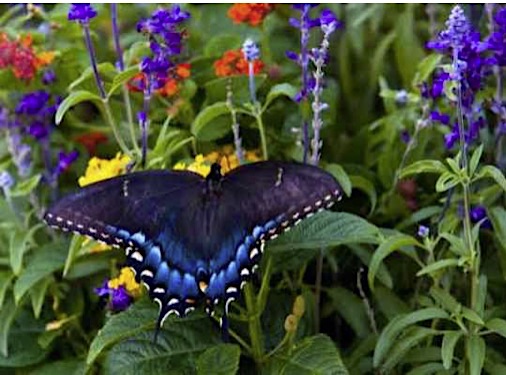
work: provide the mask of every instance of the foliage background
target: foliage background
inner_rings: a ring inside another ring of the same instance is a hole
[[[428,116],[419,89],[445,61],[424,47],[443,27],[451,6],[410,4],[334,4],[322,6],[332,9],[345,26],[332,36],[323,97],[330,107],[324,114],[322,167],[335,174],[348,196],[335,211],[318,214],[270,244],[258,278],[250,288],[257,304],[235,303],[232,327],[245,342],[222,343],[217,327],[200,311],[185,319],[169,318],[156,344],[152,340],[157,306],[144,296],[122,313],[108,313],[93,291],[105,278],[116,276],[124,259],[117,251],[91,252],[80,237],[56,234],[40,224],[40,214],[49,203],[55,190],[41,180],[40,144],[31,140],[35,167],[27,178],[16,178],[16,185],[0,199],[0,374],[171,373],[391,374],[505,373],[505,338],[506,220],[503,194],[506,184],[502,171],[495,167],[497,119],[486,105],[496,92],[491,76],[484,86],[481,102],[489,120],[472,150],[471,168],[462,168],[457,151],[445,149],[443,136],[450,129],[431,123],[418,130],[418,122]],[[228,79],[215,77],[212,64],[227,50],[240,48],[247,36],[259,42],[266,69],[256,79],[260,101],[267,104],[263,116],[270,159],[301,159],[301,149],[291,128],[300,126],[300,116],[311,109],[290,99],[300,86],[298,66],[285,57],[285,50],[299,50],[299,32],[287,23],[294,12],[288,5],[278,5],[259,27],[233,23],[226,13],[230,5],[184,5],[192,15],[186,26],[188,35],[180,62],[191,62],[191,77],[182,84],[177,98],[153,98],[147,168],[170,168],[180,161],[190,163],[197,154],[207,154],[233,143],[230,114],[224,107]],[[1,8],[0,27],[10,38],[31,34],[36,48],[57,51],[51,66],[58,76],[50,91],[64,99],[58,110],[51,145],[52,149],[79,150],[80,156],[58,179],[58,195],[75,189],[90,156],[75,137],[94,131],[104,132],[110,141],[99,144],[94,154],[112,159],[119,150],[103,117],[80,26],[67,20],[68,5],[45,6],[42,13],[21,6]],[[124,137],[128,136],[120,87],[138,71],[138,60],[149,52],[145,38],[135,30],[140,16],[147,17],[157,5],[119,5],[121,36],[127,71],[117,74],[108,5],[95,4],[99,16],[90,23],[101,75],[111,95],[108,103]],[[21,95],[42,87],[39,78],[27,82],[15,78],[9,69],[0,70],[0,105],[13,110]],[[474,226],[470,243],[462,226],[462,186],[471,186],[470,203],[485,205],[491,227]],[[238,114],[245,150],[260,149],[258,125],[250,115]],[[234,100],[239,108],[246,108],[249,100],[247,76],[233,77]],[[468,19],[486,35],[488,22],[484,6],[465,6]],[[0,169],[16,174],[6,135],[0,139]],[[321,289],[315,287],[320,253],[324,255]],[[401,136],[404,132],[417,137],[408,153]],[[429,237],[417,236],[420,223],[431,228]],[[143,95],[132,95],[133,106],[139,110]],[[404,89],[408,99],[402,104],[395,100]],[[315,31],[311,42],[316,45],[320,37]],[[317,295],[321,294],[320,309],[315,309]],[[247,349],[256,339],[258,351]],[[456,188],[448,192],[451,178]],[[287,316],[296,316],[294,327]]]

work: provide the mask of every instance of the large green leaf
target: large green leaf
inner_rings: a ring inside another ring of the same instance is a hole
[[[473,335],[467,338],[466,353],[467,358],[469,363],[469,375],[478,375],[482,374],[482,371],[485,360],[486,354],[486,345],[484,340],[481,336]]]
[[[417,240],[413,237],[401,234],[399,234],[388,238],[383,242],[381,244],[374,253],[369,265],[368,280],[370,288],[374,290],[374,281],[379,268],[385,258],[393,252],[399,249],[404,246],[415,245],[419,244]]]
[[[214,346],[204,351],[199,357],[197,363],[197,375],[204,375],[211,374],[220,375],[233,375],[237,373],[239,367],[240,351],[240,347],[232,344],[219,344],[221,345]]]
[[[48,363],[41,366],[30,372],[30,375],[86,375],[86,365],[84,360],[80,359],[66,359]]]
[[[355,333],[360,338],[364,338],[371,332],[370,323],[362,299],[350,291],[344,288],[338,287],[326,290],[326,294],[330,297],[330,302],[335,309],[351,327]]]
[[[267,363],[268,373],[282,375],[323,375],[327,374],[338,375],[345,375],[349,373],[342,361],[339,353],[331,339],[324,335],[316,335],[318,336],[307,337],[296,344],[289,353],[281,354],[277,354]]]
[[[8,341],[10,329],[16,313],[16,306],[12,301],[8,301],[8,302],[0,311],[0,355],[8,356]]]
[[[463,336],[463,332],[459,331],[449,331],[444,334],[441,349],[441,354],[444,368],[448,370],[451,368],[454,356],[454,351],[459,339]]]
[[[221,123],[217,124],[216,120],[222,116],[229,113],[229,108],[225,102],[218,102],[206,107],[201,111],[199,113],[191,126],[191,132],[198,140],[209,141],[217,139],[223,136],[228,132],[231,131],[231,119],[229,119],[228,123]]]
[[[82,102],[87,101],[93,101],[102,104],[102,99],[97,95],[88,91],[81,90],[73,92],[67,97],[63,101],[58,107],[55,117],[55,124],[59,125],[63,118],[66,112],[72,107]]]
[[[189,354],[197,351],[201,351],[219,341],[216,332],[210,324],[209,319],[201,315],[195,313],[184,319],[172,316],[167,319],[159,335],[157,345],[153,344],[154,327],[158,314],[156,304],[146,298],[137,302],[127,310],[110,318],[91,343],[86,361],[89,366],[107,349],[124,340],[129,339],[115,347],[115,354],[108,357],[108,369],[125,370],[123,366],[136,368],[144,363],[156,364],[156,357],[149,357],[152,351],[166,354],[157,354],[164,357],[164,361],[170,362],[172,357],[185,353]],[[125,351],[134,350],[137,355],[129,357]],[[137,342],[138,346],[129,347],[133,341]]]
[[[9,271],[1,271],[0,274],[0,310],[1,312],[6,293],[7,291],[11,285],[11,282],[14,278],[14,274]]]
[[[294,98],[298,92],[298,89],[294,86],[290,84],[286,83],[281,83],[283,84],[278,84],[272,87],[267,95],[263,108],[264,112],[268,108],[273,101],[278,98],[283,96],[290,99]]]
[[[450,315],[440,308],[427,308],[419,310],[410,313],[397,316],[389,322],[387,326],[383,330],[378,340],[373,359],[374,367],[379,367],[387,358],[387,354],[390,353],[392,347],[396,344],[398,337],[405,329],[422,321],[434,319],[448,319]]]
[[[26,267],[14,284],[14,295],[17,304],[28,290],[47,276],[64,267],[66,256],[65,252],[66,248],[64,244],[60,242],[46,244],[38,249],[30,259]]]
[[[36,188],[40,181],[42,177],[42,175],[40,174],[36,174],[25,180],[23,180],[16,184],[14,188],[11,190],[10,195],[13,197],[18,197],[25,196],[29,194]]]
[[[198,356],[205,350],[220,343],[219,333],[205,314],[196,315],[192,317],[183,319],[174,316],[166,321],[163,329],[158,336],[156,344],[153,340],[153,330],[143,332],[117,344],[111,349],[106,358],[105,365],[105,374],[121,374],[125,375],[144,374],[157,375],[194,373]],[[156,310],[152,309],[151,321],[154,322],[156,317]],[[130,321],[130,324],[139,325],[137,321]]]
[[[277,239],[268,244],[268,250],[275,260],[277,269],[288,269],[297,268],[301,263],[306,261],[319,252],[321,248],[356,243],[378,243],[379,239],[379,232],[378,228],[358,216],[343,212],[335,212],[325,211],[305,220],[289,232],[284,234]]]

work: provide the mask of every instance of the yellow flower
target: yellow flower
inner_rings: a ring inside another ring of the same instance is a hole
[[[237,168],[239,165],[239,161],[232,146],[228,145],[222,147],[222,149],[218,151],[214,151],[204,156],[205,155],[200,154],[196,156],[194,161],[189,164],[182,162],[177,163],[173,168],[177,170],[189,170],[206,177],[210,171],[211,164],[216,163],[220,164],[222,173],[226,173],[233,169]],[[245,151],[245,160],[249,162],[255,162],[261,160],[257,151]]]
[[[120,175],[120,174],[124,173],[126,167],[130,161],[130,158],[126,155],[121,155],[121,153],[117,153],[116,157],[110,160],[94,157],[89,160],[85,175],[79,178],[78,182],[81,187],[103,180]]]
[[[142,293],[142,289],[140,284],[135,281],[135,277],[133,271],[128,267],[123,267],[120,272],[119,276],[108,281],[108,287],[112,289],[116,289],[120,287],[120,286],[124,286],[129,295],[135,298],[139,297]]]

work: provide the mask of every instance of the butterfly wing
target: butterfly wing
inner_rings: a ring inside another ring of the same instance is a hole
[[[214,220],[208,220],[207,224],[212,228],[208,233],[210,247],[201,251],[211,258],[209,273],[209,286],[206,291],[207,299],[216,303],[223,298],[226,304],[238,296],[238,291],[242,283],[247,280],[260,260],[266,240],[275,238],[280,233],[299,223],[303,218],[308,217],[320,210],[331,207],[341,196],[341,189],[333,176],[314,166],[294,163],[272,162],[260,162],[239,167],[224,176],[221,183],[221,195],[216,199],[220,202],[216,206]]]
[[[183,214],[201,194],[205,186],[205,179],[191,172],[179,171],[147,171],[120,176],[93,184],[65,197],[52,206],[45,215],[45,221],[53,227],[89,236],[97,240],[125,249],[128,263],[136,273],[137,282],[143,280],[150,290],[150,296],[162,305],[167,305],[170,300],[175,298],[179,301],[196,299],[199,293],[193,274],[199,255],[183,246],[185,231],[181,232],[179,220]],[[173,308],[183,312],[194,303],[173,303]]]

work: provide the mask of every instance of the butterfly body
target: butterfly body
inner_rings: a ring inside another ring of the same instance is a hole
[[[307,217],[334,204],[341,196],[339,185],[332,176],[318,168],[302,164],[275,162],[260,162],[240,167],[222,176],[218,164],[213,165],[208,177],[185,171],[149,171],[132,173],[96,183],[63,198],[47,211],[45,219],[48,224],[63,230],[82,234],[125,250],[128,265],[135,271],[137,281],[143,282],[149,291],[150,297],[160,305],[159,327],[167,316],[173,313],[184,317],[204,300],[208,314],[221,302],[225,302],[225,316],[231,301],[239,297],[241,288],[251,277],[259,263],[267,240],[272,239]]]

